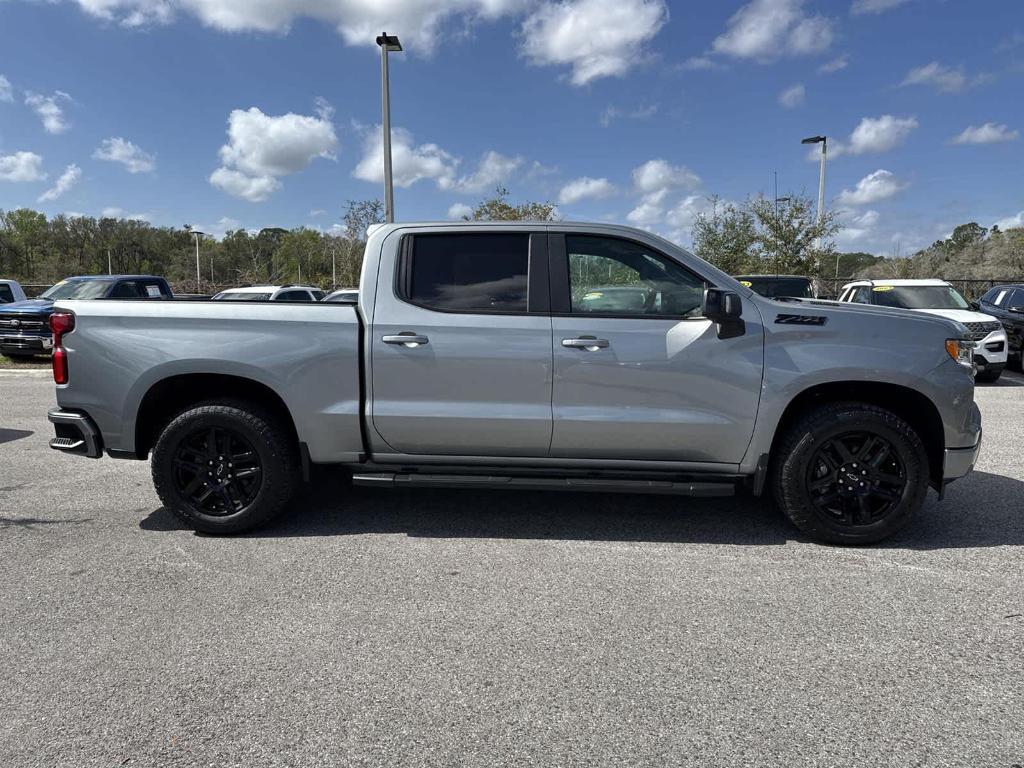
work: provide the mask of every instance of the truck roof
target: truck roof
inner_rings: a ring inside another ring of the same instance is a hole
[[[123,279],[136,279],[159,280],[165,280],[161,277],[152,275],[130,274],[121,274],[117,275],[95,275],[73,276],[65,278],[58,282],[77,281],[112,280]]]
[[[844,285],[843,289],[854,286],[872,285],[873,286],[949,286],[949,282],[939,279],[863,279],[850,282]]]

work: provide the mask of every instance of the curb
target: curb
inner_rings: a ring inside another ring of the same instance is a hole
[[[52,378],[52,371],[48,369],[10,369],[0,368],[0,378],[17,378],[21,377],[32,378]]]

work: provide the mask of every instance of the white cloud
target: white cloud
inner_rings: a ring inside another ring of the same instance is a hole
[[[14,92],[13,87],[9,80],[4,75],[0,74],[0,102],[14,102]]]
[[[890,198],[906,187],[906,184],[898,180],[890,171],[879,169],[861,179],[853,190],[843,190],[838,197],[838,202],[842,205],[857,206],[871,204]]]
[[[348,44],[374,46],[374,37],[384,30],[399,33],[405,47],[428,54],[441,39],[441,28],[446,21],[457,18],[468,23],[476,19],[492,20],[521,10],[524,3],[520,0],[363,0],[77,0],[79,6],[92,15],[130,27],[170,23],[179,12],[195,15],[205,25],[227,32],[255,31],[269,33],[287,33],[293,22],[301,18],[310,18],[333,26]]]
[[[830,139],[828,146],[828,154],[832,159],[847,154],[855,155],[887,152],[902,144],[913,130],[917,128],[919,124],[915,117],[900,118],[889,115],[883,115],[876,118],[863,118],[845,142]],[[817,162],[820,157],[820,147],[815,145],[808,150],[807,159]]]
[[[480,162],[476,171],[470,175],[459,178],[453,185],[455,189],[461,192],[474,193],[495,187],[508,179],[522,164],[522,157],[508,157],[492,150],[485,153]]]
[[[42,157],[32,152],[21,151],[8,155],[0,155],[0,180],[15,182],[32,182],[44,180],[47,176],[42,170]]]
[[[851,6],[850,12],[854,15],[873,14],[881,13],[895,8],[908,2],[910,0],[854,0]]]
[[[848,54],[843,54],[831,60],[822,65],[818,68],[818,72],[824,74],[830,74],[846,68],[849,63],[849,58]]]
[[[155,167],[155,157],[128,140],[118,137],[111,137],[103,141],[100,147],[94,151],[93,158],[101,160],[115,162],[122,164],[128,172],[133,174],[153,171]]]
[[[399,187],[408,187],[423,179],[433,179],[441,189],[450,189],[455,183],[455,173],[458,162],[456,158],[435,144],[416,145],[412,134],[404,128],[392,128],[392,171],[393,183]],[[356,178],[377,184],[383,184],[383,141],[379,124],[368,132],[364,142],[364,154],[352,174]]]
[[[455,203],[449,207],[447,214],[449,219],[460,220],[471,215],[473,210],[470,206],[463,203]]]
[[[700,177],[685,166],[673,166],[662,158],[650,160],[635,168],[632,172],[632,177],[635,188],[644,195],[658,194],[673,188],[695,189],[700,185],[701,181]]]
[[[281,183],[274,178],[264,175],[252,176],[236,170],[220,167],[213,172],[209,178],[210,184],[233,196],[253,202],[262,202],[268,199],[271,194],[281,187]]]
[[[642,227],[650,227],[660,222],[664,215],[664,208],[660,205],[650,200],[641,200],[641,202],[627,214],[626,218],[632,224]]]
[[[822,16],[805,14],[803,7],[805,0],[753,0],[731,16],[727,24],[727,30],[714,40],[713,47],[714,52],[740,58],[750,58],[762,61],[769,61],[784,56],[795,56],[819,53],[829,48],[833,39],[833,21]]]
[[[793,108],[804,103],[806,94],[805,87],[803,84],[796,84],[784,90],[778,95],[778,102],[783,106],[787,108]]]
[[[70,127],[70,123],[66,120],[61,103],[72,101],[71,97],[63,91],[57,91],[49,96],[28,91],[26,93],[25,104],[34,110],[48,133],[59,134],[67,131]]]
[[[1015,140],[1020,136],[1019,130],[1010,130],[1007,125],[989,122],[979,126],[969,126],[951,140],[953,144],[986,144],[1004,142]]]
[[[677,67],[684,71],[705,71],[725,69],[725,66],[718,62],[707,56],[695,56],[687,59]]]
[[[1015,215],[998,220],[994,225],[997,226],[1002,230],[1017,228],[1024,228],[1024,210]]]
[[[245,110],[232,110],[228,122],[228,143],[222,146],[219,152],[222,164],[209,178],[211,184],[234,196],[254,202],[266,200],[281,185],[277,178],[304,170],[316,157],[334,159],[333,151],[337,145],[335,130],[330,120],[331,110],[324,102],[318,102],[318,117],[289,113],[279,116],[268,116],[256,107]]]
[[[565,205],[570,205],[586,199],[600,199],[609,197],[615,193],[615,186],[605,178],[580,177],[563,186],[558,195],[558,203]]]
[[[62,196],[76,185],[81,178],[82,172],[80,168],[75,164],[70,164],[56,181],[53,187],[47,190],[38,198],[38,202],[43,202],[54,201]]]
[[[927,64],[910,70],[902,81],[900,86],[929,85],[943,92],[959,92],[985,81],[984,75],[970,80],[961,68],[952,68],[934,61]]]
[[[570,81],[575,85],[582,85],[603,77],[623,75],[643,59],[645,44],[655,36],[669,18],[668,8],[662,0],[566,0],[562,2],[546,2],[537,7],[522,24],[523,50],[529,62],[540,65],[567,65],[571,67]]]
[[[101,218],[122,219],[131,221],[148,222],[151,220],[151,215],[147,213],[126,214],[123,208],[114,206],[104,208],[101,212]]]
[[[691,233],[698,216],[708,211],[711,207],[711,203],[707,198],[697,195],[689,195],[683,199],[669,211],[666,217],[666,222],[672,229],[670,236],[673,240],[687,244],[691,238]]]
[[[843,228],[836,237],[842,243],[853,243],[871,236],[874,232],[880,218],[878,212],[874,210],[867,210],[859,215],[843,215]]]
[[[644,120],[652,118],[658,111],[658,104],[653,104],[631,109],[625,109],[610,105],[605,109],[600,118],[600,122],[602,126],[607,127],[614,121],[618,119],[639,120]]]

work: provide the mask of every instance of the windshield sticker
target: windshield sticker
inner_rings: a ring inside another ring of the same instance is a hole
[[[584,295],[583,300],[588,300],[602,298],[604,294],[601,292],[590,292]]]
[[[153,285],[145,285],[146,292],[148,297],[153,298],[159,298],[161,294],[159,286]]]
[[[750,288],[753,286],[752,282],[744,280],[740,280],[739,283],[745,287]]]
[[[894,288],[894,286],[874,286],[873,289],[874,292],[879,292],[892,291]]]

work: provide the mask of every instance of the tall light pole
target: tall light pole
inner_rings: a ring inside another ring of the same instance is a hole
[[[200,235],[204,235],[207,234],[196,230],[192,230],[192,234],[195,236],[196,254],[196,271],[197,285],[196,290],[200,291],[201,278],[200,265],[200,256],[199,239]]]
[[[403,49],[397,36],[389,36],[385,31],[375,39],[381,50],[382,106],[382,119],[385,197],[385,219],[387,223],[392,223],[394,219],[391,140],[390,108],[388,56],[389,52],[401,52]]]
[[[817,222],[820,229],[823,223],[825,199],[825,172],[827,152],[827,136],[815,136],[802,139],[801,144],[821,144],[819,186],[818,204],[817,213]],[[821,235],[816,240],[816,248],[820,250],[821,246]]]

